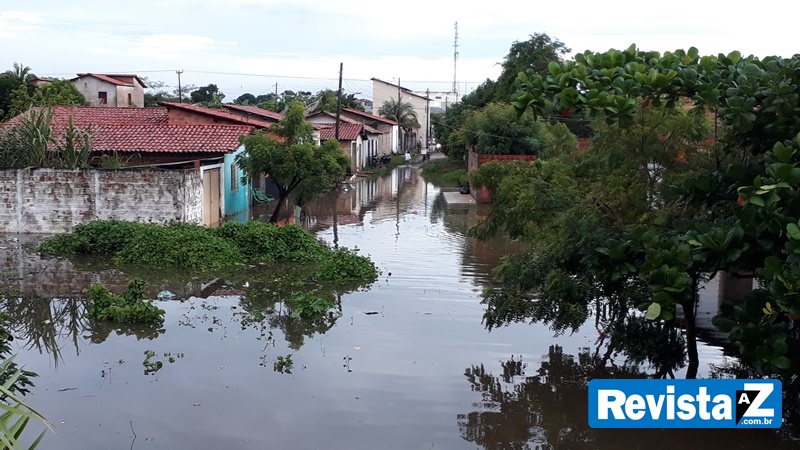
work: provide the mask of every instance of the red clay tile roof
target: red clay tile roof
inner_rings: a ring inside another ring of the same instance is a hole
[[[224,120],[231,123],[255,126],[261,128],[269,128],[273,123],[253,118],[248,118],[233,114],[228,111],[223,109],[209,108],[194,105],[186,103],[164,102],[160,102],[158,103],[165,106],[168,108],[174,108],[197,113],[211,117]]]
[[[383,134],[386,132],[383,132],[367,125],[366,125],[359,121],[344,116],[340,116],[340,123],[358,124],[362,124],[366,132],[374,134]],[[307,116],[305,117],[310,118],[316,116],[327,116],[335,119],[335,114],[327,112],[322,111]],[[312,125],[315,125],[315,129],[325,128],[329,126],[333,126],[336,124],[328,123],[312,123]]]
[[[266,110],[261,108],[257,106],[249,105],[230,105],[226,104],[224,107],[232,110],[239,111],[253,115],[262,117],[277,121],[283,119],[283,115],[277,112]]]
[[[380,116],[378,116],[358,110],[349,108],[342,108],[342,110],[348,112],[352,114],[358,115],[368,119],[378,121],[392,125],[397,125],[397,122],[391,120]]]
[[[148,153],[157,152],[182,153],[195,152],[228,153],[235,151],[240,145],[239,136],[250,134],[255,128],[251,126],[239,125],[138,125],[116,126],[99,126],[92,129],[92,151],[144,152]]]
[[[91,107],[56,106],[51,108],[52,114],[52,123],[66,125],[71,115],[74,123],[77,127],[84,128],[90,125],[121,125],[144,124],[166,124],[168,120],[167,109],[162,107],[142,108]],[[5,125],[13,125],[21,121],[26,112],[9,120]],[[42,108],[38,107],[33,110],[39,110]]]
[[[77,73],[78,76],[70,80],[71,81],[84,77],[89,76],[117,85],[132,86],[134,79],[138,80],[141,85],[146,87],[146,86],[143,80],[134,74],[105,74],[83,73]]]
[[[340,123],[339,132],[339,140],[345,140],[349,141],[356,140],[362,129],[362,124]],[[335,139],[335,125],[330,123],[330,126],[320,130],[320,139],[323,141],[330,139]]]
[[[90,132],[92,137],[92,151],[144,152],[201,152],[230,153],[239,147],[239,136],[250,134],[256,127],[251,125],[235,124],[169,125],[167,121],[167,108],[53,107],[52,112],[51,126],[56,133],[61,133],[67,127],[71,115],[74,125]],[[25,114],[14,117],[3,126],[9,127],[17,125]]]

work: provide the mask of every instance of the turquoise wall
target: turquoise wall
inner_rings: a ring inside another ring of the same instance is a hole
[[[233,174],[232,169],[236,155],[244,152],[244,147],[242,144],[234,153],[225,155],[223,172],[224,174],[225,209],[224,214],[226,220],[231,221],[246,222],[249,218],[249,186],[241,184],[241,179],[243,172],[237,167],[235,176],[237,189],[232,189],[232,180]]]

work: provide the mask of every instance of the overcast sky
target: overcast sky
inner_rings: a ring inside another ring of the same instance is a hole
[[[344,91],[371,98],[371,77],[397,81],[413,89],[450,90],[453,82],[454,22],[458,21],[459,49],[457,76],[461,92],[499,74],[499,64],[514,40],[526,40],[531,33],[547,33],[577,52],[625,48],[635,42],[640,49],[664,51],[696,46],[703,55],[738,50],[744,54],[789,56],[800,52],[794,24],[800,12],[800,2],[766,0],[739,7],[740,2],[724,2],[676,0],[659,4],[616,0],[606,1],[536,2],[529,0],[498,0],[483,2],[405,0],[401,2],[377,2],[373,0],[85,0],[78,2],[47,0],[9,2],[0,1],[0,70],[10,68],[15,61],[31,67],[38,76],[72,77],[79,72],[111,73],[132,72],[177,86],[176,70],[183,70],[182,83],[200,86],[215,82],[230,101],[245,92],[257,94],[287,90],[337,89],[339,62],[344,63]]]

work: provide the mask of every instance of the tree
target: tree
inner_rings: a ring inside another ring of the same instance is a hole
[[[59,79],[55,79],[49,83],[36,87],[25,84],[19,85],[11,94],[10,114],[14,116],[26,111],[30,108],[36,106],[88,106],[89,104],[83,95],[77,89],[73,84],[66,80]]]
[[[279,140],[269,135],[259,134],[244,137],[242,141],[245,146],[245,152],[237,156],[236,161],[245,173],[242,181],[245,185],[251,180],[267,174],[277,186],[280,194],[270,222],[276,224],[281,209],[291,194],[296,194],[300,205],[328,190],[345,175],[350,162],[337,142],[332,140],[327,141],[320,146],[315,144],[312,125],[305,121],[304,104],[295,101],[289,107],[282,120],[270,129],[283,140]]]
[[[218,96],[221,101],[225,96],[214,83],[209,85],[197,88],[190,93],[190,98],[192,103],[208,104],[214,101],[214,95]]]
[[[715,130],[704,153],[710,163],[697,165],[698,173],[671,187],[674,197],[670,203],[648,201],[652,213],[635,222],[623,221],[615,228],[604,227],[609,237],[594,252],[583,252],[588,264],[598,277],[608,282],[645,283],[647,301],[640,305],[649,320],[673,323],[677,304],[684,310],[689,361],[688,377],[693,377],[697,370],[695,303],[702,282],[721,270],[742,277],[757,277],[767,288],[756,291],[737,305],[728,306],[713,322],[720,330],[730,332],[730,340],[740,343],[741,355],[762,374],[783,373],[798,365],[797,335],[787,333],[800,311],[800,200],[800,123],[790,118],[800,115],[799,79],[800,57],[743,58],[738,52],[700,57],[696,48],[665,53],[641,52],[633,45],[626,50],[601,53],[586,52],[565,63],[552,62],[545,77],[533,70],[519,75],[512,104],[521,112],[529,108],[536,114],[547,114],[554,109],[573,110],[625,130],[635,126],[642,111],[652,107],[679,108],[686,100],[693,114],[715,118]],[[562,267],[563,271],[584,279],[582,274]]]
[[[35,78],[37,76],[31,72],[31,67],[25,66],[19,63],[15,62],[13,64],[13,69],[4,73],[11,76],[20,84],[26,83]]]
[[[420,127],[417,116],[413,106],[410,102],[406,102],[398,101],[392,98],[383,103],[379,110],[379,115],[386,118],[397,122],[402,131],[400,148],[409,149],[410,134],[412,130]]]
[[[566,45],[557,39],[553,39],[544,33],[534,33],[525,41],[515,41],[511,46],[509,51],[502,64],[502,71],[497,81],[497,94],[500,98],[507,99],[515,90],[514,82],[520,72],[524,72],[530,70],[543,75],[547,74],[548,63],[555,61],[561,61],[563,56],[571,51]]]
[[[480,110],[470,114],[460,131],[466,144],[474,147],[475,151],[480,154],[503,154],[536,155],[544,149],[548,142],[546,125],[535,120],[532,114],[517,116],[513,107],[508,104],[493,103]]]
[[[234,100],[234,104],[241,105],[251,105],[255,106],[258,103],[256,98],[257,97],[250,93],[246,93],[241,95]]]

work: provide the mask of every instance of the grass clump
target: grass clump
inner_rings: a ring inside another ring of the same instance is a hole
[[[433,160],[422,166],[422,175],[424,179],[436,185],[446,187],[455,187],[465,185],[468,180],[468,176],[464,166],[465,165],[463,161],[448,158]]]
[[[315,274],[316,278],[321,281],[374,280],[378,275],[378,271],[375,265],[369,258],[361,256],[346,248],[330,252],[322,262]]]
[[[85,291],[88,300],[87,311],[87,316],[92,319],[124,323],[163,324],[165,311],[159,308],[146,298],[145,283],[140,279],[133,279],[128,285],[125,291],[120,296],[112,294],[104,284],[94,284]]]

